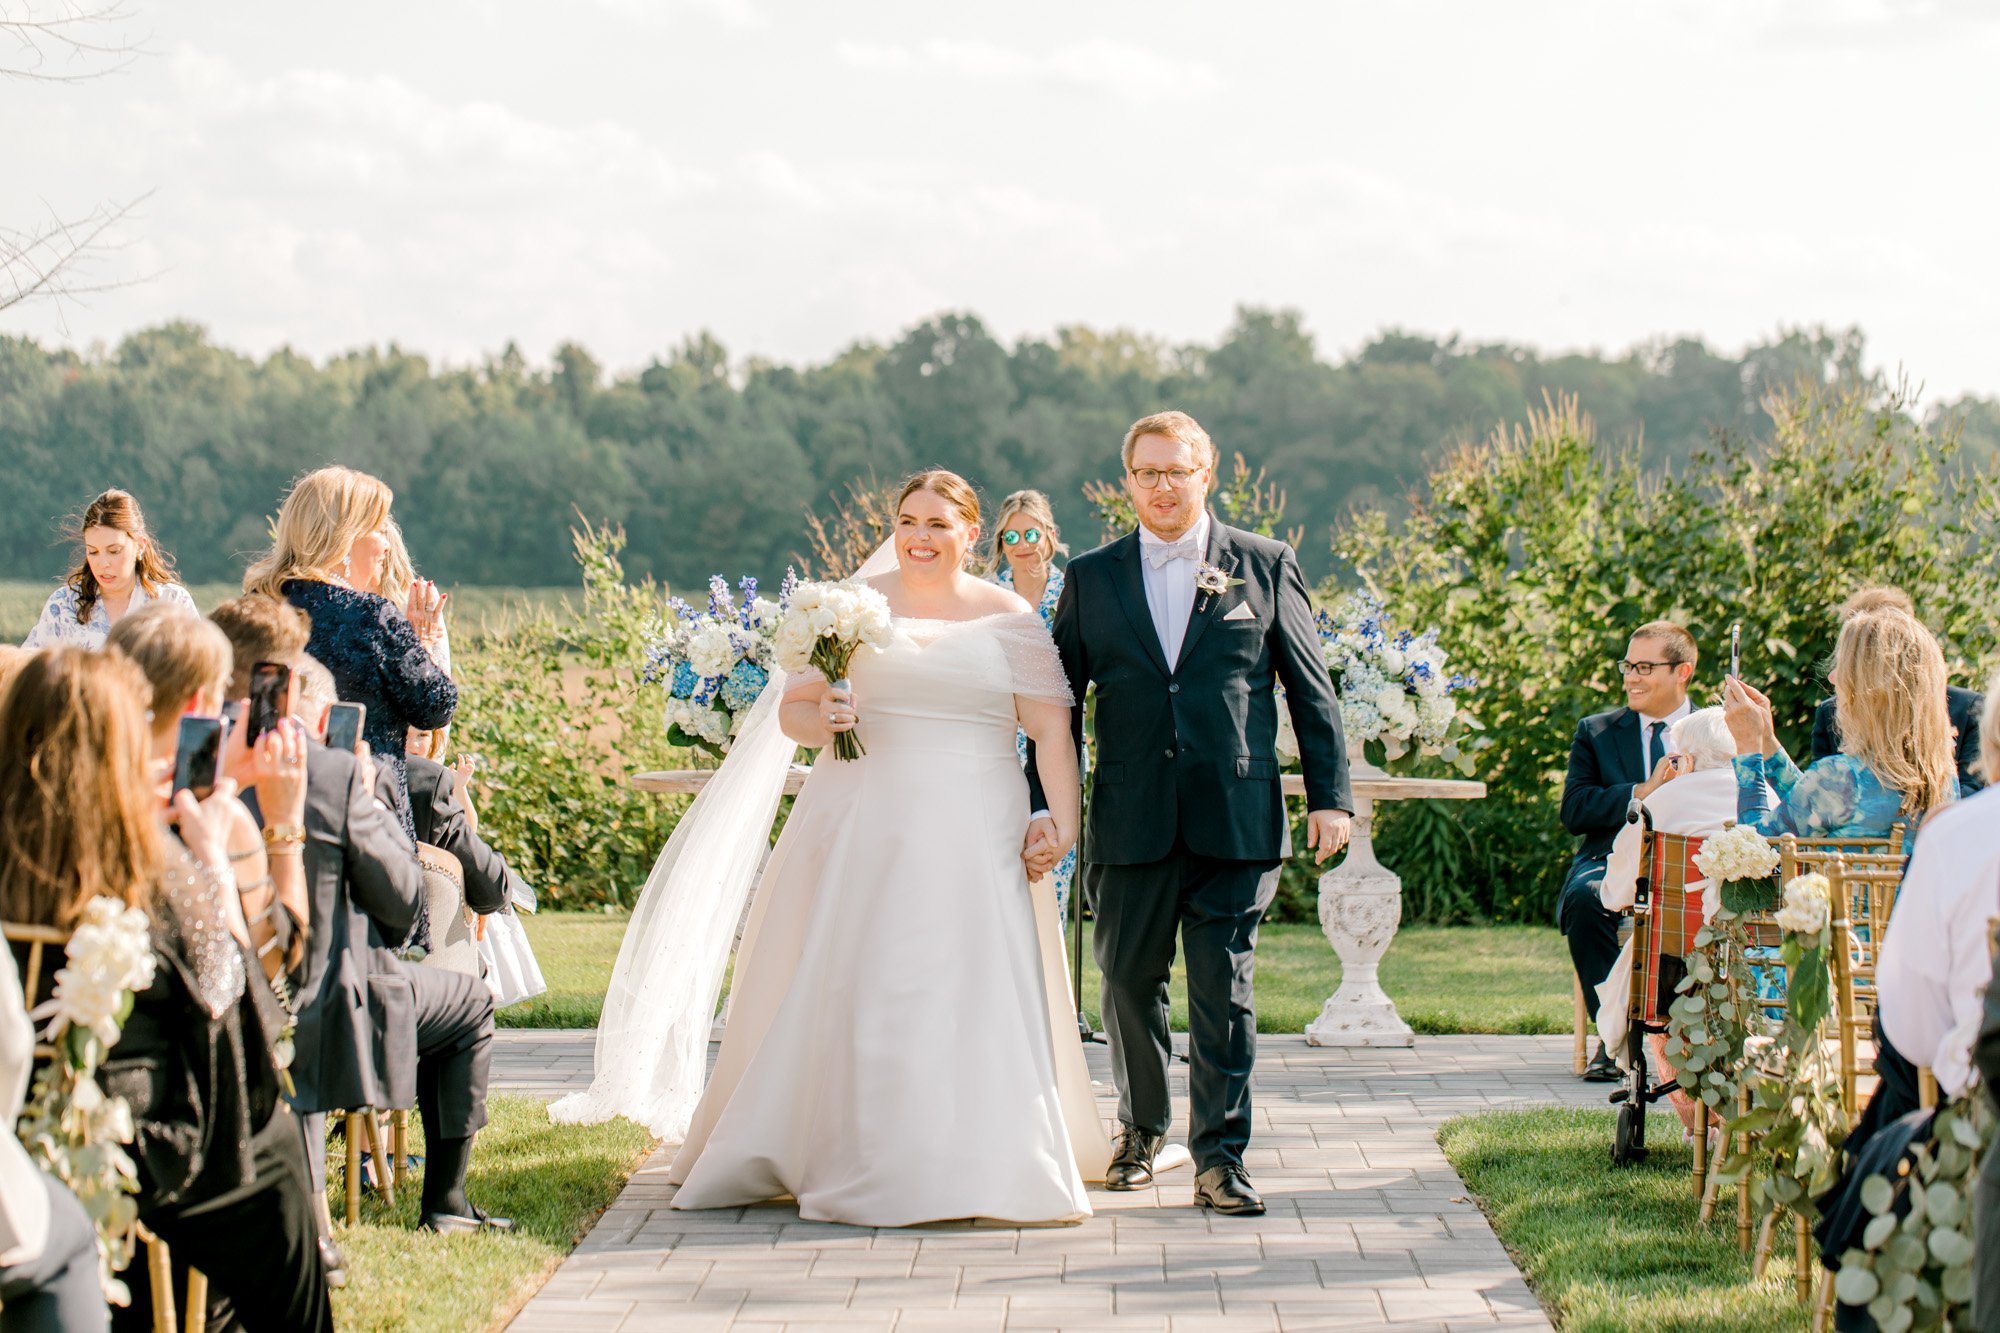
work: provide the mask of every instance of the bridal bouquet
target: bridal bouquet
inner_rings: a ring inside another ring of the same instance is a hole
[[[132,1113],[124,1098],[105,1094],[96,1077],[98,1068],[117,1040],[132,1009],[134,993],[151,984],[156,965],[147,913],[108,897],[93,897],[66,947],[66,965],[56,972],[53,997],[33,1012],[34,1019],[50,1019],[43,1038],[56,1049],[55,1057],[40,1072],[16,1130],[23,1143],[42,1167],[69,1187],[93,1221],[97,1236],[101,1283],[108,1301],[128,1306],[129,1290],[115,1275],[131,1262],[135,1245],[138,1183],[135,1166],[124,1146],[136,1137]]]
[[[734,591],[719,574],[709,580],[709,602],[703,611],[676,597],[668,601],[674,619],[649,642],[641,679],[664,687],[668,695],[665,716],[671,743],[705,751],[718,757],[726,753],[747,712],[767,684],[774,661],[773,642],[780,616],[780,605],[758,595],[758,580],[745,576]]]
[[[800,672],[810,667],[819,670],[829,682],[844,684],[855,651],[864,645],[879,651],[888,644],[891,631],[891,614],[886,598],[872,588],[854,582],[809,582],[790,585],[775,636],[776,663],[787,672]],[[837,759],[853,760],[865,751],[852,731],[836,733],[832,745]]]
[[[1448,656],[1438,643],[1439,631],[1434,627],[1419,635],[1389,627],[1384,602],[1364,590],[1345,596],[1332,612],[1316,616],[1322,655],[1340,701],[1344,735],[1353,746],[1380,739],[1391,761],[1410,751],[1439,755],[1465,772],[1472,771],[1468,734],[1482,728],[1454,697],[1477,686],[1477,677],[1446,670]]]

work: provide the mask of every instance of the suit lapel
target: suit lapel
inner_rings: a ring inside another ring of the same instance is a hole
[[[1634,771],[1642,767],[1637,760],[1640,744],[1639,714],[1628,706],[1623,708],[1606,732],[1614,749],[1621,781],[1637,783],[1645,780],[1648,774]]]
[[[1122,611],[1153,662],[1163,675],[1170,674],[1163,647],[1153,622],[1144,587],[1140,544],[1136,533],[1121,539],[1114,551],[1113,583]]]
[[[1222,595],[1205,595],[1198,588],[1190,612],[1189,622],[1184,634],[1176,670],[1190,659],[1193,650],[1211,622],[1219,615]],[[1205,558],[1207,564],[1221,569],[1228,576],[1232,576],[1237,564],[1237,557],[1233,544],[1227,540],[1225,527],[1211,516],[1210,537]]]

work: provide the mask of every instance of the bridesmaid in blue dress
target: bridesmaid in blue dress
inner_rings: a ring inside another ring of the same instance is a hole
[[[1037,609],[1045,625],[1050,627],[1065,581],[1064,570],[1054,562],[1058,556],[1067,556],[1069,550],[1060,540],[1049,499],[1038,490],[1021,490],[1007,496],[998,509],[988,570],[992,581],[1011,589]],[[1059,917],[1066,932],[1069,921],[1069,896],[1077,862],[1077,851],[1073,847],[1052,873]],[[1027,745],[1025,734],[1017,733],[1017,747],[1025,766]],[[1083,769],[1087,775],[1088,758],[1086,753]]]

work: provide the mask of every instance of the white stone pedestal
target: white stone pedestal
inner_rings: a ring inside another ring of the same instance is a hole
[[[1319,880],[1319,919],[1324,932],[1344,966],[1340,985],[1305,1031],[1308,1044],[1326,1047],[1409,1047],[1415,1037],[1379,984],[1378,967],[1400,924],[1402,887],[1399,877],[1378,862],[1372,846],[1372,799],[1356,798],[1349,850],[1343,861]],[[1349,752],[1352,777],[1382,777],[1382,772],[1366,762],[1357,746]]]

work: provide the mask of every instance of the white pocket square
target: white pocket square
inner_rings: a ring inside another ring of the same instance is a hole
[[[1256,619],[1256,614],[1251,606],[1247,602],[1238,604],[1221,618],[1225,621],[1243,621]]]

